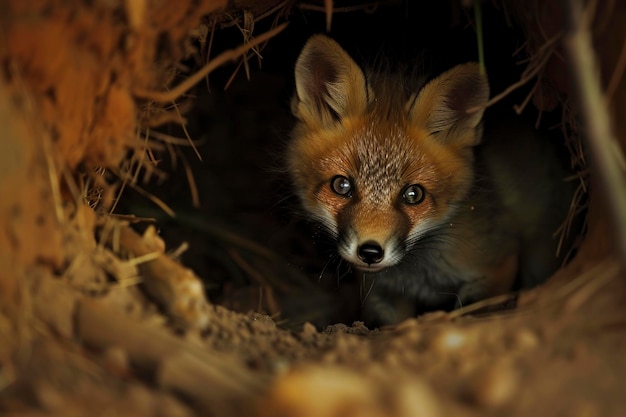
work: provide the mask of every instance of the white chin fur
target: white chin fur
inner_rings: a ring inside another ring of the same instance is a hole
[[[369,266],[366,265],[361,262],[360,261],[360,265],[351,262],[352,264],[358,271],[368,273],[374,273],[379,272],[392,265],[381,266],[381,263]]]
[[[412,241],[416,241],[420,239],[423,235],[434,227],[439,223],[445,223],[446,219],[444,219],[438,222],[426,219],[419,223],[409,232],[409,236],[408,240]],[[446,218],[449,217],[450,216],[446,216]]]

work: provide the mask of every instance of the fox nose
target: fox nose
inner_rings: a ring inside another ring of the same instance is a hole
[[[358,247],[357,252],[359,258],[364,262],[369,265],[378,263],[382,260],[384,255],[384,251],[382,247],[377,243],[373,241],[367,241]]]

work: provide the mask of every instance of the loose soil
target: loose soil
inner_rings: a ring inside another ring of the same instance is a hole
[[[371,330],[358,321],[360,283],[330,259],[332,245],[300,216],[281,165],[281,153],[288,139],[292,64],[309,33],[324,30],[325,16],[288,2],[188,2],[74,1],[60,5],[41,0],[33,2],[10,1],[0,9],[2,79],[0,83],[0,288],[0,410],[2,415],[263,416],[622,416],[626,407],[623,379],[626,374],[626,338],[625,325],[626,282],[620,261],[613,255],[607,216],[601,193],[590,195],[587,232],[571,262],[541,287],[487,305],[515,307],[495,310],[470,306],[453,312],[433,312],[386,328]],[[203,65],[211,29],[215,25],[211,57],[240,44],[248,29],[257,36],[289,17],[291,26],[262,47],[262,67],[253,51],[247,64],[236,61],[218,68],[174,104],[150,98],[177,85]],[[559,3],[502,2],[510,15],[485,4],[485,21],[508,34],[505,16],[516,16],[523,30],[509,36],[527,35],[529,54],[543,45],[532,35],[539,24],[548,36],[560,27],[549,18]],[[460,42],[461,49],[474,42],[459,7],[432,5],[422,20],[441,19],[438,49]],[[383,8],[371,14],[334,14],[335,35],[354,51],[363,48],[350,43],[350,32],[365,33],[364,27],[384,28],[399,17]],[[596,40],[623,39],[626,7],[597,11],[602,28]],[[559,104],[568,87],[564,83],[545,82],[535,90],[534,104],[544,110]],[[622,45],[599,50],[605,73],[616,66]],[[504,71],[493,78],[498,92],[520,75]],[[381,33],[373,30],[359,42],[376,50]],[[553,80],[565,63],[554,57],[545,79]],[[615,109],[626,97],[624,81],[613,92]],[[521,4],[537,12],[529,21],[519,18]],[[194,146],[190,146],[180,125],[183,115]],[[626,132],[624,118],[616,118],[617,132]],[[414,29],[398,26],[389,36]],[[250,23],[270,9],[269,17]],[[501,41],[493,34],[486,45]]]

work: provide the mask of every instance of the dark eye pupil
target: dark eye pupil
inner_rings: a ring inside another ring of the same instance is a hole
[[[335,176],[331,181],[331,187],[334,192],[338,194],[343,196],[348,195],[351,191],[352,185],[349,179],[345,177],[341,176]]]
[[[421,202],[424,197],[424,189],[419,185],[415,184],[407,187],[406,188],[403,194],[404,201],[408,204],[417,204]]]

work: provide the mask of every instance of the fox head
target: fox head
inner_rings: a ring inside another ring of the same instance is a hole
[[[475,63],[459,65],[427,83],[420,90],[405,92],[405,84],[401,78],[365,73],[336,42],[323,35],[316,35],[307,42],[296,63],[295,73],[296,93],[292,103],[292,110],[298,121],[288,153],[288,167],[305,209],[337,239],[339,255],[359,269],[366,271],[376,271],[399,263],[412,246],[431,231],[446,224],[460,202],[467,197],[473,182],[473,147],[480,142],[483,110],[467,111],[486,103],[489,95],[488,81]]]

